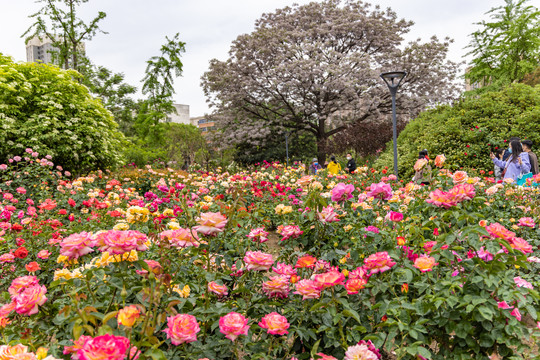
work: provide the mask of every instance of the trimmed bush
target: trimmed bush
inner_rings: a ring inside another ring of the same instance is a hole
[[[105,109],[100,100],[93,98],[86,87],[75,80],[81,75],[71,70],[63,70],[51,65],[32,63],[16,63],[10,58],[0,54],[0,129],[0,158],[3,162],[14,155],[23,155],[25,148],[31,148],[43,155],[48,154],[53,156],[55,163],[74,173],[83,173],[92,170],[113,167],[121,161],[120,145],[123,135],[116,130],[118,126],[109,111]]]
[[[424,112],[408,124],[398,137],[399,172],[401,177],[408,181],[414,173],[413,166],[421,149],[428,149],[431,158],[438,154],[444,154],[447,158],[448,167],[453,170],[461,168],[474,168],[490,171],[494,168],[489,156],[490,152],[498,148],[504,148],[509,145],[504,141],[513,136],[532,140],[536,149],[540,149],[540,86],[533,87],[522,84],[514,84],[501,91],[485,93],[477,97],[464,98],[452,105],[441,106]],[[375,168],[393,167],[393,148],[390,142],[375,164]]]

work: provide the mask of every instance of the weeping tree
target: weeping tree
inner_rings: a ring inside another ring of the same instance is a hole
[[[399,115],[404,118],[413,118],[427,106],[452,100],[458,95],[458,88],[454,82],[459,65],[446,59],[450,40],[439,41],[435,36],[428,43],[419,40],[404,44],[402,36],[410,30],[412,22],[401,19],[390,9],[383,10],[360,1],[327,0],[303,5],[293,5],[262,16],[256,23],[252,33],[239,36],[232,44],[228,60],[211,60],[209,70],[202,76],[202,85],[222,132],[222,142],[252,141],[259,145],[276,128],[297,133],[310,133],[316,138],[319,161],[325,162],[328,139],[339,134],[358,122],[382,118],[391,112],[390,93],[378,75],[382,72],[399,69],[409,73],[400,89],[397,100]]]

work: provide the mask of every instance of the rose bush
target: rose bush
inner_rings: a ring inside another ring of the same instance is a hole
[[[0,332],[4,351],[18,351],[56,358],[172,359],[176,358],[217,359],[245,358],[262,359],[360,358],[437,359],[487,359],[494,354],[509,359],[531,359],[538,327],[540,242],[538,189],[501,183],[474,173],[454,173],[434,166],[431,187],[400,182],[380,171],[365,168],[353,175],[326,175],[305,177],[296,169],[284,169],[278,164],[267,164],[253,172],[184,173],[167,170],[141,169],[129,177],[103,171],[74,179],[55,173],[41,183],[36,179],[0,182]],[[3,179],[15,178],[31,160],[0,165]]]

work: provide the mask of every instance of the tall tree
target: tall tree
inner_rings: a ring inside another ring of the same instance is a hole
[[[46,4],[37,12],[29,16],[36,20],[22,36],[28,36],[27,40],[35,36],[49,39],[52,43],[55,49],[53,55],[57,62],[57,64],[65,69],[73,69],[81,71],[86,62],[84,47],[84,42],[92,39],[97,32],[105,32],[99,29],[98,23],[106,17],[106,13],[100,11],[97,16],[88,23],[77,17],[77,9],[80,5],[90,0],[39,0],[37,1]]]
[[[179,40],[178,32],[172,39],[166,38],[166,42],[161,48],[161,52],[160,56],[154,56],[147,61],[146,74],[142,81],[143,82],[142,93],[147,96],[140,109],[139,117],[137,120],[140,134],[144,137],[151,136],[159,138],[158,127],[159,122],[165,120],[167,115],[176,111],[173,105],[172,97],[175,93],[174,86],[174,79],[182,75],[183,65],[180,58],[182,53],[185,52],[185,43]]]
[[[207,148],[207,144],[205,139],[198,128],[192,125],[170,123],[168,124],[159,124],[167,127],[166,134],[167,135],[164,142],[164,146],[167,152],[168,158],[170,160],[184,163],[188,165],[194,161],[196,153],[202,149],[203,150]]]
[[[125,77],[124,73],[115,73],[111,70],[103,66],[99,66],[91,65],[85,70],[83,84],[87,86],[93,95],[100,98],[107,109],[113,113],[116,121],[119,125],[119,129],[127,136],[135,136],[134,123],[138,106],[137,103],[130,97],[137,91],[136,87],[128,84],[124,81]]]
[[[236,133],[225,137],[245,140],[263,133],[266,128],[275,126],[299,132],[311,132],[317,139],[319,161],[325,161],[327,140],[332,136],[337,136],[351,124],[379,117],[391,112],[390,93],[378,75],[383,71],[404,70],[409,72],[398,93],[398,112],[408,118],[413,117],[428,105],[453,99],[458,93],[454,82],[459,65],[446,60],[449,41],[440,41],[434,37],[428,43],[421,43],[419,39],[404,46],[402,35],[409,31],[412,22],[398,19],[391,9],[384,10],[359,1],[326,0],[301,6],[293,5],[262,16],[256,23],[254,32],[239,36],[233,43],[227,61],[212,60],[208,71],[203,75],[202,84],[211,105],[222,118],[221,126],[226,133]]]
[[[467,55],[474,56],[469,70],[466,74],[466,78],[472,83],[479,82],[497,87],[513,82],[523,80],[525,75],[535,70],[540,61],[540,12],[536,7],[526,4],[529,0],[505,0],[506,5],[494,8],[488,12],[492,21],[488,22],[482,21],[476,24],[482,27],[471,35],[472,39],[468,46],[471,50]]]

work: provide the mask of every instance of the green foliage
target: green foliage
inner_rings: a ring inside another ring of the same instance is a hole
[[[149,148],[145,142],[138,138],[134,138],[127,142],[124,148],[123,153],[125,158],[128,165],[135,165],[138,167],[143,167],[148,164],[155,163],[161,161],[166,158],[166,152],[164,148],[159,149],[153,148]]]
[[[185,51],[185,43],[179,40],[178,32],[172,39],[166,38],[166,44],[162,45],[161,49],[161,55],[150,58],[147,62],[146,74],[142,81],[143,82],[142,93],[148,96],[141,106],[137,119],[137,128],[140,136],[145,137],[151,137],[147,140],[161,141],[162,137],[157,126],[160,121],[164,121],[167,115],[177,110],[173,107],[172,96],[175,93],[174,88],[174,79],[182,74],[183,65],[180,59],[181,54]]]
[[[485,93],[477,97],[471,97],[465,98],[453,105],[443,106],[421,113],[419,117],[408,124],[398,138],[399,172],[406,179],[410,179],[414,173],[413,166],[420,150],[427,149],[430,155],[445,154],[450,169],[454,170],[462,167],[482,169],[488,171],[494,170],[489,155],[493,149],[507,147],[504,141],[510,137],[515,136],[532,140],[536,146],[540,145],[540,135],[538,131],[540,124],[540,86],[532,87],[522,84],[514,84],[501,91]],[[392,146],[388,146],[374,165],[378,168],[386,166],[392,167],[393,162]]]
[[[166,133],[164,147],[169,160],[179,163],[187,162],[189,164],[194,160],[197,152],[202,149],[206,149],[207,145],[205,139],[198,128],[192,125],[172,123],[159,124],[166,129]]]
[[[483,21],[477,24],[483,27],[471,34],[472,40],[468,47],[472,49],[468,54],[474,56],[471,67],[466,76],[472,83],[479,82],[490,84],[493,89],[512,82],[522,80],[525,75],[531,72],[537,67],[540,60],[540,12],[535,6],[525,6],[526,0],[505,0],[506,5],[494,8],[489,11],[492,22]]]
[[[250,164],[261,163],[265,160],[270,162],[277,160],[284,162],[286,161],[286,144],[285,135],[274,133],[268,136],[267,140],[264,144],[257,146],[247,143],[242,143],[236,146],[235,160],[243,164]],[[289,153],[289,160],[304,158],[312,158],[317,154],[316,139],[311,133],[306,133],[302,134],[291,134],[288,139]]]
[[[83,73],[83,84],[87,86],[93,95],[100,98],[107,109],[113,113],[115,120],[119,125],[119,130],[123,132],[126,136],[134,136],[136,133],[134,128],[135,116],[138,107],[136,103],[130,96],[138,90],[135,87],[124,82],[125,76],[123,73],[115,73],[111,70],[103,66],[90,65]]]
[[[87,88],[75,81],[80,75],[73,71],[62,70],[54,66],[32,63],[14,63],[11,58],[0,55],[0,128],[0,158],[4,159],[16,155],[22,155],[25,148],[30,147],[42,154],[53,155],[55,163],[74,173],[81,173],[100,168],[113,167],[122,161],[119,149],[123,135],[115,130],[118,126],[114,121],[111,113],[104,108],[100,101],[91,97]]]

